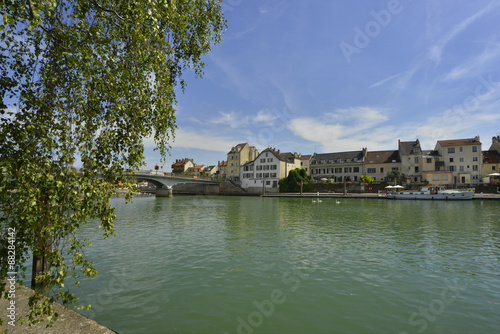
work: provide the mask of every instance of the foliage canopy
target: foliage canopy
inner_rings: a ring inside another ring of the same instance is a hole
[[[288,176],[279,180],[279,186],[280,192],[296,192],[300,191],[300,187],[301,181],[308,189],[310,180],[305,169],[295,168],[297,169],[290,170]],[[307,191],[307,188],[302,190]]]
[[[202,58],[221,37],[226,27],[219,0],[166,0],[160,1],[114,0],[32,1],[4,0],[0,5],[0,113],[0,211],[1,243],[0,292],[6,295],[4,279],[8,272],[16,271],[24,278],[25,264],[32,251],[34,256],[45,258],[48,264],[46,271],[37,275],[37,281],[51,291],[49,299],[31,309],[30,320],[36,322],[37,317],[48,315],[52,318],[51,304],[55,299],[71,305],[77,298],[63,285],[68,277],[95,276],[97,272],[91,261],[84,256],[85,240],[79,240],[76,235],[78,228],[90,220],[98,220],[104,236],[114,235],[114,212],[108,201],[115,192],[117,181],[126,179],[126,172],[139,168],[144,162],[144,138],[153,137],[160,153],[165,158],[174,137],[176,96],[174,88],[180,85],[184,91],[183,71],[191,69],[200,77],[204,65]],[[8,252],[9,232],[15,231],[15,256]],[[72,167],[77,158],[82,160],[82,169],[78,171]],[[38,292],[31,301],[33,305],[44,298]]]

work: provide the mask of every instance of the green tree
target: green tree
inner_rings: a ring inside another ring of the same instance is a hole
[[[374,178],[370,176],[362,175],[361,177],[361,181],[365,183],[373,183],[374,179]]]
[[[0,292],[7,297],[5,278],[8,272],[17,271],[20,277],[25,277],[27,259],[32,251],[39,271],[33,284],[38,289],[30,301],[30,322],[37,322],[45,316],[51,321],[58,319],[51,306],[56,299],[66,304],[74,303],[76,298],[65,285],[67,278],[90,277],[98,275],[92,261],[84,256],[83,248],[90,241],[77,238],[78,227],[90,221],[98,221],[105,238],[114,234],[114,211],[108,202],[116,189],[118,180],[130,180],[126,175],[144,164],[144,138],[153,137],[164,160],[175,131],[176,86],[186,89],[183,72],[190,68],[200,77],[204,66],[202,58],[221,37],[226,27],[219,0],[150,1],[122,0],[27,1],[5,0],[0,5],[0,146],[0,238],[1,246]],[[81,159],[83,168],[79,171],[72,167],[76,159]]]
[[[290,171],[287,177],[280,179],[279,184],[280,188],[280,192],[296,192],[300,191],[300,186],[301,182],[307,187],[310,180],[305,169],[296,168]]]
[[[398,170],[392,170],[387,173],[387,177],[392,180],[396,182],[400,182],[402,177],[402,175],[400,171]]]

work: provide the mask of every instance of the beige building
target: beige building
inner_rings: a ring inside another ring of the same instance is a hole
[[[219,161],[218,164],[218,169],[217,174],[221,177],[225,179],[227,176],[227,161]]]
[[[236,181],[240,181],[240,169],[246,162],[254,160],[258,154],[258,150],[253,146],[251,146],[247,143],[242,143],[235,146],[228,152],[227,157],[227,171],[226,177],[232,180]]]
[[[172,173],[181,173],[185,172],[190,168],[194,167],[195,165],[192,159],[184,158],[186,159],[177,159],[176,162],[171,165]]]
[[[420,161],[420,168],[423,180],[428,182],[432,185],[446,185],[451,184],[453,179],[451,171],[445,170],[443,158],[437,151],[423,151]]]
[[[437,142],[435,149],[442,158],[442,163],[443,171],[451,172],[452,179],[450,183],[455,185],[462,184],[475,184],[480,183],[482,179],[481,168],[482,163],[481,148],[481,143],[478,135],[474,138],[447,140],[441,140]]]
[[[387,173],[393,170],[401,171],[401,162],[398,150],[394,150],[390,151],[368,151],[366,157],[364,169],[365,171],[365,175],[373,177],[374,181],[388,181]]]
[[[346,181],[360,181],[360,177],[365,174],[364,168],[364,163],[367,153],[367,149],[364,148],[360,151],[355,151],[332,153],[314,154],[310,162],[311,175],[314,179],[320,181],[323,179],[330,179],[334,182],[340,183]]]
[[[500,173],[500,136],[492,137],[492,144],[488,151],[483,151],[482,162],[482,166],[481,168],[483,177],[487,177],[489,174],[496,173]]]
[[[409,141],[403,142],[398,139],[398,149],[401,163],[401,167],[400,171],[406,178],[416,182],[421,181],[423,177],[421,167],[421,161],[422,151],[419,140],[417,139],[414,141]]]
[[[300,162],[300,168],[305,170],[308,176],[310,176],[310,164],[312,157],[312,155],[301,155],[299,156]]]

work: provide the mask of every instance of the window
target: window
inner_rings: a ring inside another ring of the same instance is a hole
[[[473,166],[473,171],[478,171],[478,165],[473,165],[472,168]]]
[[[447,181],[448,180],[448,176],[449,175],[446,174],[442,175],[442,179],[443,181]]]
[[[267,159],[264,158],[260,159],[261,164],[262,163],[265,163],[267,161],[265,160]],[[267,153],[266,152],[266,154],[267,154]]]
[[[472,152],[477,152],[478,151],[477,146],[472,146]]]
[[[496,170],[496,166],[492,166],[492,170]]]
[[[419,157],[415,157],[415,159],[414,157],[415,163],[419,163]]]
[[[464,170],[465,172],[465,169],[463,165],[460,165],[459,167],[459,171],[463,172]]]
[[[354,167],[354,172],[357,173],[359,172],[359,167]],[[383,170],[383,169],[382,168],[382,170]]]
[[[463,152],[463,147],[459,147],[459,152]]]
[[[462,157],[460,157],[459,160],[459,162],[464,162],[464,158]]]
[[[268,153],[266,153],[265,156],[268,157]]]
[[[367,171],[367,173],[376,173],[376,168],[368,168]]]
[[[267,162],[272,162],[273,160],[273,158],[269,158],[268,157]]]
[[[473,157],[473,161],[476,162],[478,161],[478,157]]]
[[[432,163],[432,158],[427,158],[426,161],[428,164]]]
[[[433,181],[439,181],[439,174],[433,174]]]
[[[449,166],[449,171],[454,172],[455,170],[455,166]]]
[[[454,162],[454,158],[449,158],[449,162],[451,163]]]
[[[450,147],[449,149],[448,147],[448,154],[452,154],[455,153],[455,148],[454,147]]]
[[[419,168],[417,165],[415,168],[415,172],[419,172]]]
[[[399,170],[399,168],[397,167],[392,167],[391,171],[392,170]]]

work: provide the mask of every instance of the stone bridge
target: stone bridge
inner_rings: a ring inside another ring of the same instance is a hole
[[[152,183],[156,186],[156,197],[172,197],[172,187],[177,184],[184,183],[208,184],[211,185],[217,185],[220,183],[218,181],[208,180],[189,178],[166,176],[160,174],[148,173],[142,173],[137,173],[133,174],[129,174],[133,176],[139,181],[146,181]]]

